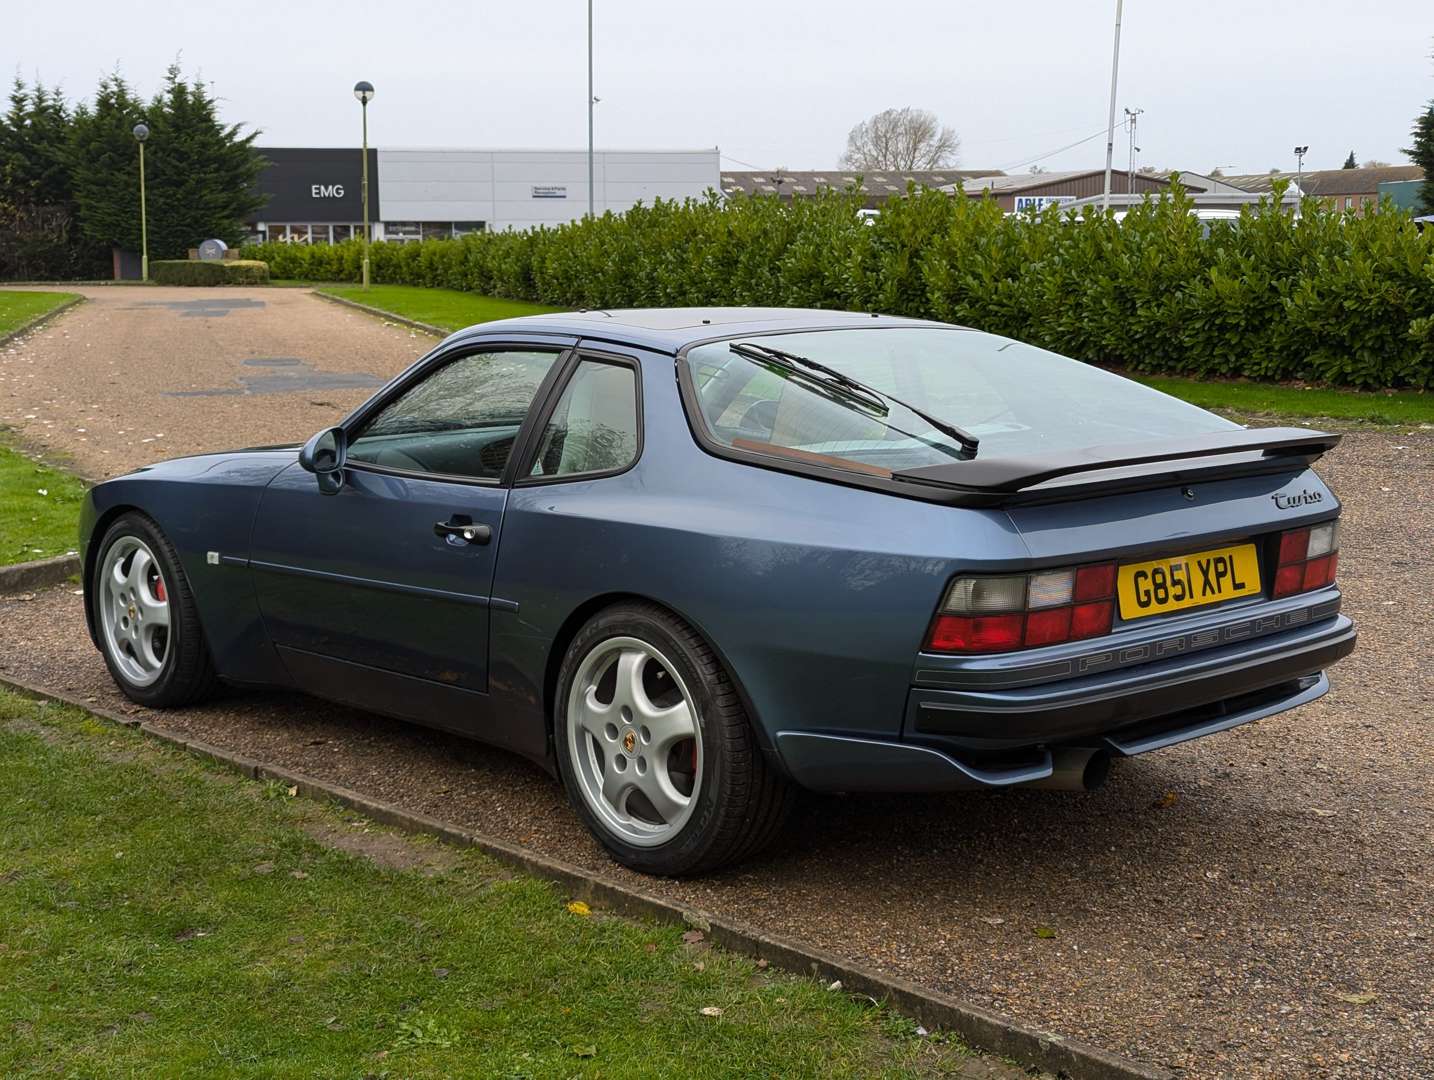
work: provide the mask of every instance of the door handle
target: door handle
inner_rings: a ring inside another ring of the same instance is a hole
[[[445,539],[450,545],[459,546],[467,544],[485,545],[491,541],[492,528],[485,524],[475,524],[464,515],[454,515],[448,522],[436,522],[433,527],[435,535]]]

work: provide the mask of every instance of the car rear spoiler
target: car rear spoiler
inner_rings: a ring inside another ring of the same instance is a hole
[[[1025,493],[1049,481],[1080,473],[1113,470],[1149,464],[1259,452],[1262,457],[1235,472],[1263,471],[1308,465],[1338,444],[1342,435],[1299,428],[1243,429],[1148,442],[1088,447],[1025,457],[989,457],[905,470],[894,473],[895,480],[964,492],[994,502]],[[1061,493],[1068,484],[1051,489],[1051,494]]]

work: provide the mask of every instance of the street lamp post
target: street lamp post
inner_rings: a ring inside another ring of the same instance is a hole
[[[144,145],[150,133],[148,126],[142,122],[136,124],[132,130],[138,145],[140,203],[142,247],[142,281],[149,281],[148,268],[147,225],[144,159]]]
[[[1302,183],[1302,175],[1303,159],[1309,149],[1308,145],[1294,147],[1294,152],[1297,159],[1297,183],[1298,199],[1296,207],[1296,217],[1300,217],[1304,195]]]
[[[362,287],[365,291],[369,289],[370,279],[370,231],[369,208],[369,181],[367,147],[367,105],[375,93],[373,85],[366,81],[360,81],[354,85],[353,94],[360,101],[362,110],[362,179],[361,186],[363,210],[363,236]]]
[[[1123,0],[1117,0],[1114,33],[1114,39],[1108,121],[1106,156],[1103,191],[1102,210],[1108,210],[1110,205],[1117,90]]]
[[[597,100],[593,92],[593,0],[588,0],[588,33],[587,38],[588,54],[587,58],[588,90],[588,149],[587,158],[589,187],[588,196],[588,215],[590,219],[595,216],[594,109]]]
[[[1136,169],[1136,154],[1142,149],[1135,144],[1138,121],[1138,116],[1145,111],[1140,108],[1133,109],[1126,107],[1124,111],[1129,135],[1129,157],[1127,193],[1133,195],[1134,191],[1133,182]]]

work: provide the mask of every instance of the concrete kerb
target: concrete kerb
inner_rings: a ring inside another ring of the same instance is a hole
[[[452,331],[429,324],[403,317],[377,307],[325,293],[315,288],[310,294],[326,301],[355,309],[390,322],[405,326],[441,338],[447,337]]]
[[[59,585],[78,575],[82,571],[78,555],[68,554],[60,556],[4,566],[0,566],[0,595],[11,595]]]
[[[59,315],[84,302],[85,298],[81,296],[76,296],[59,305],[28,320],[12,330],[0,335],[0,348],[24,335],[38,328]]]
[[[815,948],[707,912],[693,910],[592,871],[371,798],[354,791],[186,737],[123,713],[7,676],[0,676],[0,685],[33,699],[59,702],[126,727],[136,727],[144,734],[254,779],[274,781],[296,789],[300,797],[332,801],[399,831],[431,836],[459,846],[472,847],[517,870],[557,883],[575,898],[594,903],[625,916],[693,926],[730,951],[765,960],[774,967],[825,981],[841,980],[843,991],[881,1001],[928,1027],[952,1032],[974,1047],[1077,1080],[1174,1080],[1171,1072],[1024,1023]]]

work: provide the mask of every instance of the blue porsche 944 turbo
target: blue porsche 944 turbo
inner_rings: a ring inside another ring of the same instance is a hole
[[[1087,790],[1101,784],[1110,763],[1292,709],[1327,692],[1326,668],[1356,643],[1336,583],[1339,502],[1310,467],[1339,436],[1294,428],[1248,429],[1136,383],[1026,344],[955,326],[866,314],[752,308],[573,312],[488,323],[450,336],[337,426],[297,445],[170,460],[97,485],[87,495],[81,526],[89,630],[121,690],[156,708],[197,702],[223,683],[291,688],[484,740],[538,760],[562,779],[577,813],[619,862],[658,875],[698,874],[754,853],[779,830],[795,791],[922,792],[1029,785]]]

